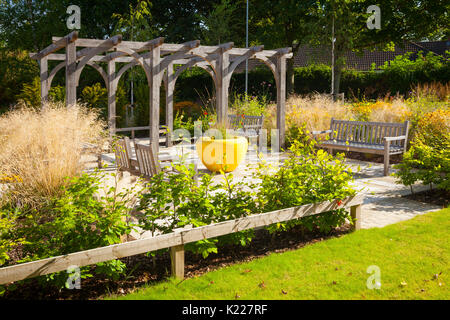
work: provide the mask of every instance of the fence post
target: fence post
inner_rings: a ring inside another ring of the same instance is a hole
[[[352,206],[350,212],[351,210],[351,216],[354,221],[353,229],[354,231],[362,229],[361,228],[361,203],[360,205]]]
[[[180,246],[171,247],[170,249],[171,265],[172,276],[174,276],[179,279],[184,279],[184,245],[178,245]]]

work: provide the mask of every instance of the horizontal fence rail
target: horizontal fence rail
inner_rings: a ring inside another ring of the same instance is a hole
[[[357,220],[353,229],[360,230],[361,208],[364,199],[363,195],[357,195],[343,200],[327,201],[321,203],[305,205],[266,213],[251,215],[246,217],[195,228],[179,230],[171,233],[109,246],[69,254],[11,266],[0,268],[0,284],[5,284],[39,276],[67,270],[71,266],[81,267],[158,250],[167,248],[171,248],[172,274],[179,278],[184,278],[184,244],[221,236],[241,231],[269,225],[318,214],[342,208],[350,208],[352,218]]]

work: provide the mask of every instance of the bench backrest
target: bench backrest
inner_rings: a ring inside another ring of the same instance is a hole
[[[264,116],[251,116],[243,115],[245,116],[232,115],[228,115],[228,122],[232,129],[243,129],[244,131],[251,130],[259,131],[262,130],[264,120]]]
[[[114,148],[116,163],[118,169],[121,170],[126,170],[131,169],[131,152],[130,141],[128,137],[119,140],[115,142]]]
[[[409,120],[402,123],[369,122],[356,121],[340,120],[332,119],[330,129],[333,133],[333,138],[338,141],[348,141],[373,144],[380,145],[384,145],[384,137],[391,137],[404,136],[408,137],[409,125]],[[404,146],[406,140],[399,141],[394,141],[390,144],[400,146]]]
[[[161,171],[158,158],[154,151],[154,147],[152,143],[149,145],[135,144],[135,148],[138,165],[138,169],[141,176],[148,179],[157,174]]]

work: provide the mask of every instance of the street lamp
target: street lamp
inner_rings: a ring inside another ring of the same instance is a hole
[[[248,29],[249,11],[249,0],[247,0],[246,13],[246,47],[247,49],[249,45],[248,42],[249,35],[248,34]],[[248,94],[248,59],[246,59],[246,65],[245,84],[245,89],[246,97]]]

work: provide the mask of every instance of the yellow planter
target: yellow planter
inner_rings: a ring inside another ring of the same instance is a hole
[[[232,139],[215,140],[208,137],[203,137],[197,142],[196,146],[197,152],[204,165],[212,172],[218,172],[221,170],[225,172],[231,172],[235,170],[244,159],[248,149],[248,144],[247,139],[243,137],[239,137]]]

